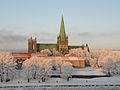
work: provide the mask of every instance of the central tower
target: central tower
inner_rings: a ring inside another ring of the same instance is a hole
[[[66,36],[66,34],[65,29],[63,15],[62,17],[61,24],[59,36],[57,38],[57,44],[59,52],[64,55],[64,54],[68,53],[68,36]]]

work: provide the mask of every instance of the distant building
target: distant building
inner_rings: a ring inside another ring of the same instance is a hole
[[[37,58],[44,60],[52,60],[53,62],[57,60],[61,60],[63,62],[70,62],[71,63],[73,67],[78,68],[85,68],[86,66],[85,62],[85,58],[83,57],[69,56],[61,56],[63,57],[59,56],[40,56]]]
[[[67,56],[39,56],[38,54],[38,58],[43,60],[47,59],[48,60],[52,60],[54,62],[56,60],[61,60],[63,62],[70,62],[71,63],[73,67],[78,68],[84,68],[88,66],[89,62],[89,60],[86,64],[86,61],[84,57],[78,57],[73,55]],[[12,53],[12,55],[14,58],[17,64],[16,67],[17,65],[16,69],[22,69],[22,63],[27,59],[28,59],[32,57],[32,53]]]
[[[30,58],[31,57],[31,53],[12,53],[12,56],[16,59],[21,59],[25,60]]]
[[[22,63],[27,59],[31,58],[31,53],[12,53],[13,58],[14,57],[16,63],[17,63],[16,67],[17,65],[16,69],[22,69]]]
[[[62,55],[64,55],[68,53],[69,49],[77,48],[81,48],[89,52],[89,48],[87,44],[86,45],[78,46],[69,46],[68,43],[68,36],[66,36],[65,28],[64,24],[63,15],[62,18],[60,30],[59,36],[57,38],[57,43],[53,44],[47,43],[49,44],[41,43],[37,43],[37,38],[33,39],[32,40],[32,36],[28,41],[28,51],[29,53],[33,53],[40,52],[42,50],[47,49],[52,50],[54,48],[59,51]]]

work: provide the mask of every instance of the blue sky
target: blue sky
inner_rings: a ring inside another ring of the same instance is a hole
[[[110,46],[113,49],[120,49],[120,0],[0,0],[0,49],[4,50],[7,49],[19,49],[23,50],[27,49],[27,40],[30,36],[37,37],[39,43],[40,42],[47,42],[56,43],[57,36],[59,35],[59,34],[61,19],[62,14],[64,17],[65,27],[69,40],[69,45],[79,45],[83,44],[88,43],[91,49],[99,49]]]

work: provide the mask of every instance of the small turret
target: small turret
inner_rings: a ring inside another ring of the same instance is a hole
[[[36,45],[37,41],[37,40],[36,36],[34,40],[33,38],[33,53],[36,53],[37,49]]]
[[[88,52],[90,52],[88,45],[87,43],[84,47],[84,50]]]
[[[33,39],[32,40],[32,36],[29,40],[28,38],[28,52],[32,53],[36,53],[37,49],[36,45],[37,41],[37,38]]]

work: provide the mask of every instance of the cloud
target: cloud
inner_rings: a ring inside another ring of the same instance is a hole
[[[88,43],[89,44],[91,48],[103,48],[107,46],[114,48],[112,49],[119,48],[120,48],[119,46],[120,44],[119,40],[120,36],[120,32],[74,32],[70,34],[69,39],[70,44],[75,44],[73,45],[77,44],[78,45]]]
[[[44,43],[45,42],[46,43],[48,42],[51,43],[49,42],[56,43],[57,38],[57,34],[53,33],[45,32],[41,32],[39,33],[33,33],[33,36],[36,37],[37,37],[38,42],[43,42]]]
[[[114,37],[113,36],[115,37],[120,35],[120,32],[75,32],[68,34],[71,36],[75,36],[87,38],[102,37],[112,37],[110,36]]]
[[[37,37],[37,42],[44,43],[57,43],[57,33],[42,32],[36,33],[38,32],[33,33],[29,34],[31,33],[25,35],[25,34],[15,32],[15,31],[4,29],[0,29],[0,49],[13,49],[13,50],[17,49],[22,50],[20,49],[25,50],[27,50],[27,40],[31,37],[29,36]],[[72,33],[68,33],[69,45],[79,45],[88,43],[89,44],[91,48],[102,48],[108,46],[109,46],[115,49],[115,48],[119,48],[120,43],[118,42],[120,37],[120,32],[70,32]]]
[[[21,34],[17,34],[13,31],[10,31],[5,29],[1,29],[0,32],[0,43],[2,44],[3,43],[7,44],[12,43],[25,42],[26,40],[26,36]]]
[[[18,33],[12,30],[2,29],[0,29],[0,50],[12,50],[10,49],[14,50],[18,49],[16,50],[22,50],[20,49],[25,50],[27,50],[27,44],[28,46],[27,42],[28,40],[32,35],[33,39],[35,37],[37,37],[37,42],[44,43],[56,43],[57,35],[58,34],[45,32],[36,33],[38,32],[34,33],[30,33],[26,35],[21,33]]]
[[[82,32],[77,34],[82,37],[90,36],[94,33],[88,32]]]
[[[14,31],[5,29],[0,29],[0,50],[4,50],[13,49],[26,49],[26,45],[25,47],[26,41],[27,39],[26,38],[27,36],[23,34],[20,34],[19,32],[19,34]]]

